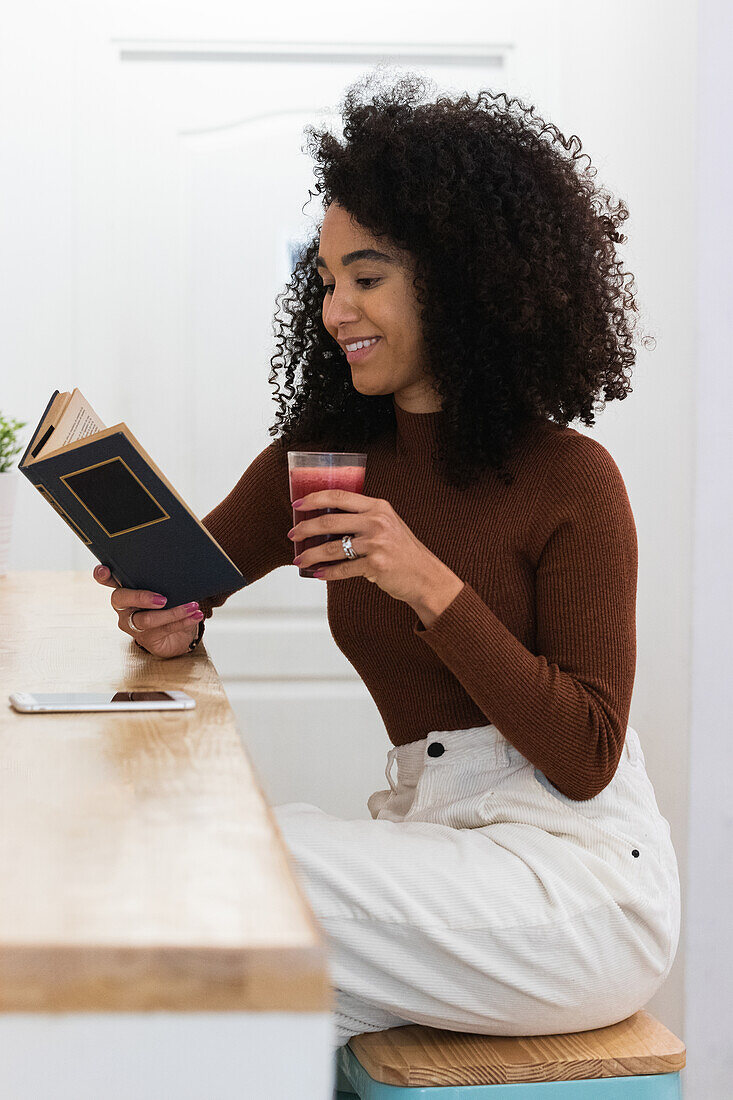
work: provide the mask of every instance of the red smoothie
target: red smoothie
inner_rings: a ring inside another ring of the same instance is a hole
[[[302,466],[293,468],[290,472],[290,484],[291,500],[300,499],[311,493],[328,489],[342,489],[350,492],[361,493],[365,478],[365,466],[349,466],[317,467]],[[294,558],[311,547],[341,539],[346,532],[335,534],[322,533],[295,543]],[[347,510],[335,508],[326,508],[312,511],[293,509],[293,525],[305,520],[332,513],[343,514]],[[299,576],[304,577],[311,577],[320,564],[334,564],[334,558],[327,562],[312,564],[304,568],[299,568]]]

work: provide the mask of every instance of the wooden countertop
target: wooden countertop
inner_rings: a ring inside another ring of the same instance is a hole
[[[146,654],[118,629],[109,589],[95,583],[88,572],[13,572],[0,577],[0,1011],[239,1010],[327,1011],[331,1003],[324,944],[307,903],[296,882],[285,846],[236,731],[233,713],[203,642],[193,654],[165,661]],[[137,690],[145,688],[186,690],[197,702],[193,712],[19,714],[7,702],[10,691]]]

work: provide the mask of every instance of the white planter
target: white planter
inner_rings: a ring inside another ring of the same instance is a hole
[[[21,475],[17,469],[0,472],[0,577],[7,572],[9,560],[13,519],[18,481]]]

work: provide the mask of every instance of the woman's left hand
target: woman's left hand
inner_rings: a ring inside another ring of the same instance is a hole
[[[341,508],[345,513],[327,514],[300,522],[287,534],[292,540],[301,542],[308,538],[324,534],[350,534],[352,547],[360,557],[346,560],[341,540],[337,539],[305,550],[296,563],[301,569],[319,563],[325,580],[340,580],[361,575],[396,599],[411,604],[419,603],[435,579],[449,569],[418,540],[387,501],[343,490],[323,490],[306,495],[299,503],[297,511],[312,511],[324,508]],[[330,558],[339,564],[323,565]]]

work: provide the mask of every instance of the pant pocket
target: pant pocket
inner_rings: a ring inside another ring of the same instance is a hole
[[[571,842],[582,852],[585,863],[631,921],[646,929],[657,953],[665,952],[675,903],[673,885],[660,845],[660,814],[652,805],[638,797],[638,785],[625,766],[623,773],[597,796],[584,802],[573,801],[554,789],[541,772],[538,777],[532,769],[536,797],[541,806],[542,816],[538,823],[547,830]]]
[[[462,761],[455,764],[426,766],[418,780],[414,798],[404,820],[430,822],[458,829],[473,829],[485,827],[492,819],[491,802],[499,777],[495,767]]]

